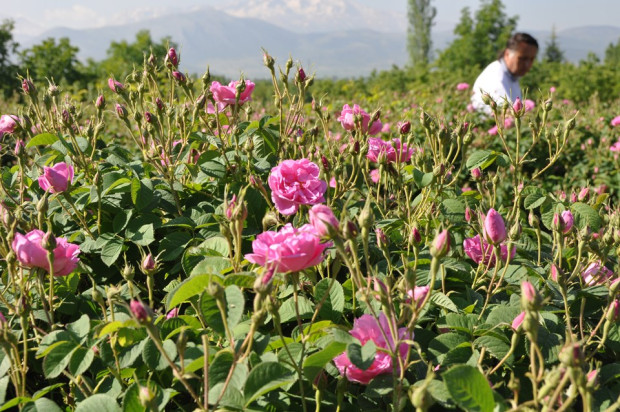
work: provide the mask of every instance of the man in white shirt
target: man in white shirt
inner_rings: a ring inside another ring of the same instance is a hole
[[[483,93],[487,93],[499,106],[505,98],[510,102],[514,102],[518,96],[522,101],[519,79],[530,70],[538,52],[538,43],[531,35],[524,33],[516,33],[508,40],[506,48],[500,54],[498,59],[487,66],[478,77],[474,83],[471,101],[474,109],[488,114],[492,113],[491,108],[482,101]]]

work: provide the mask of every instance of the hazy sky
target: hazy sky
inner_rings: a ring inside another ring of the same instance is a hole
[[[94,27],[140,20],[145,17],[155,17],[174,11],[180,11],[203,6],[216,6],[224,4],[226,0],[44,0],[31,0],[9,1],[4,0],[0,11],[0,19],[9,18],[16,20],[17,26],[15,32],[22,36],[31,36],[39,34],[46,29],[59,26],[78,28]],[[566,28],[589,25],[619,25],[620,0],[503,0],[508,16],[520,15],[518,30],[550,30],[554,24],[558,31]],[[451,28],[459,20],[461,8],[468,7],[473,11],[478,8],[481,0],[434,0],[433,4],[437,9],[436,23],[437,29],[445,30]],[[407,0],[354,0],[376,8],[385,8],[406,13]]]

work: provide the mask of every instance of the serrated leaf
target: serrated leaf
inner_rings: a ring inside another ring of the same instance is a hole
[[[169,366],[165,358],[159,350],[152,339],[146,339],[142,351],[142,358],[145,363],[150,369],[159,370],[163,370]],[[162,343],[163,348],[170,360],[174,361],[177,355],[177,351],[176,344],[171,340],[164,340]]]
[[[100,394],[96,394],[79,403],[74,412],[120,412],[122,411],[120,407],[116,402],[114,398],[108,395]]]
[[[49,399],[45,398],[40,398],[32,402],[27,403],[21,410],[21,412],[62,412],[62,410],[56,403]]]
[[[368,369],[373,363],[375,359],[376,355],[376,345],[372,340],[368,340],[362,347],[359,342],[354,342],[348,345],[346,349],[348,358],[355,366],[364,371]]]
[[[122,210],[118,212],[115,216],[113,220],[113,231],[118,234],[120,231],[124,230],[133,215],[133,208],[128,210]]]
[[[140,180],[136,178],[133,178],[131,184],[131,195],[132,201],[138,210],[143,210],[152,202],[153,198],[153,188],[151,180],[146,178]]]
[[[537,191],[526,196],[524,200],[524,208],[529,210],[534,209],[541,206],[546,202],[548,198],[546,193],[542,191]]]
[[[322,318],[329,319],[335,322],[339,320],[343,313],[345,300],[342,285],[334,279],[325,278],[317,283],[314,290],[314,294],[317,305],[322,304],[319,310],[319,316]]]
[[[113,265],[118,259],[122,251],[124,242],[123,243],[123,239],[117,237],[113,237],[105,243],[105,244],[102,248],[100,257],[104,264],[109,267]]]
[[[479,168],[483,169],[487,167],[495,160],[496,156],[493,151],[485,150],[480,150],[471,154],[468,158],[465,166],[469,169]]]
[[[601,225],[601,218],[597,211],[587,204],[580,202],[576,202],[571,205],[571,210],[574,216],[575,224],[580,230],[587,226],[594,232],[596,232],[600,229]]]
[[[220,283],[221,281],[216,275],[197,275],[189,278],[180,283],[174,290],[167,295],[166,306],[167,311],[187,300],[202,293],[208,286],[212,282]]]
[[[295,307],[295,303],[293,297],[291,297],[282,304],[279,309],[280,321],[283,323],[293,320],[297,318],[297,313]],[[314,311],[314,304],[308,299],[302,296],[298,296],[298,301],[299,315],[301,319],[306,319],[311,317]]]
[[[192,240],[192,236],[186,232],[176,231],[166,235],[161,241],[159,246],[158,253],[162,261],[171,261],[183,254],[186,245]]]
[[[34,146],[43,146],[41,145],[49,146],[53,144],[60,139],[58,136],[50,133],[42,133],[35,136],[26,143],[26,149]]]
[[[245,403],[245,407],[249,406],[252,402],[264,394],[296,381],[295,375],[287,368],[281,364],[276,362],[264,362],[259,364],[251,370],[246,381],[244,389]]]
[[[71,374],[77,377],[87,371],[91,365],[94,359],[95,352],[91,348],[77,347],[70,359],[69,366],[69,370]]]
[[[492,389],[484,376],[477,368],[467,365],[456,365],[441,375],[452,398],[458,406],[468,411],[493,412],[495,403]]]
[[[65,341],[54,347],[45,357],[43,363],[43,370],[45,377],[49,379],[54,378],[61,374],[63,370],[68,366],[72,353],[76,347],[75,343]]]
[[[339,342],[332,342],[328,345],[319,351],[308,356],[304,359],[302,367],[304,375],[308,381],[313,382],[314,380],[324,367],[337,356],[346,350],[346,345]]]
[[[474,346],[478,348],[486,348],[487,352],[497,359],[500,360],[504,358],[510,349],[510,345],[503,340],[493,336],[485,335],[478,338],[474,341]],[[513,362],[509,359],[507,361],[508,366]]]
[[[430,302],[438,306],[453,312],[458,312],[459,310],[452,300],[446,295],[441,292],[433,292],[430,298]]]

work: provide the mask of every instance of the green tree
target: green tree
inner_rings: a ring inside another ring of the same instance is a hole
[[[19,85],[17,78],[18,67],[11,60],[11,56],[15,54],[19,45],[13,38],[14,21],[6,18],[0,25],[0,89],[4,94],[6,96],[10,95]]]
[[[604,61],[606,65],[613,66],[617,67],[620,63],[620,38],[616,44],[610,43],[605,52],[605,57]]]
[[[145,56],[148,57],[149,50],[157,59],[162,59],[166,54],[169,47],[175,47],[168,36],[155,43],[151,37],[150,31],[146,30],[141,30],[136,34],[134,43],[123,40],[118,42],[112,41],[106,53],[108,57],[100,62],[89,61],[90,68],[101,78],[111,75],[122,78],[131,73],[134,69],[142,66]]]
[[[429,63],[432,43],[431,36],[431,30],[436,13],[436,8],[431,5],[431,0],[408,0],[408,17],[409,21],[408,28],[408,49],[411,63],[413,66],[426,65]]]
[[[550,39],[546,46],[544,54],[543,61],[548,62],[560,62],[564,61],[564,52],[560,48],[557,42],[557,36],[555,26],[552,27],[551,35]]]
[[[57,40],[53,38],[49,38],[31,48],[19,53],[22,67],[29,72],[30,76],[39,82],[45,79],[52,81],[57,84],[63,83],[72,84],[79,82],[82,87],[86,80],[83,65],[77,60],[78,47],[71,45],[70,40],[64,37]]]
[[[507,17],[504,11],[504,6],[501,0],[483,0],[473,19],[468,8],[464,8],[461,13],[461,19],[454,31],[456,38],[440,55],[437,61],[438,67],[452,71],[459,70],[465,67],[473,66],[481,68],[490,63],[504,48],[507,41],[516,27],[518,16]]]

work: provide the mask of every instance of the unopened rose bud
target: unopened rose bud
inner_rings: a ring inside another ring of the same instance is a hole
[[[96,100],[95,103],[96,108],[100,111],[105,109],[105,107],[106,103],[105,98],[103,95],[99,95]]]
[[[465,210],[465,215],[464,213],[465,220],[469,223],[471,220],[471,209],[467,206]]]
[[[133,280],[135,272],[133,266],[126,264],[123,269],[121,273],[124,279],[128,281],[129,281]]]
[[[407,295],[416,306],[416,308],[420,308],[424,301],[430,290],[430,288],[427,284],[427,286],[415,286],[413,290],[408,290]]]
[[[449,232],[444,229],[438,234],[436,236],[430,248],[430,252],[432,257],[437,258],[441,258],[446,255],[449,251],[450,247],[450,239]]]
[[[515,317],[511,325],[514,330],[517,331],[518,331],[522,324],[526,315],[526,312],[524,311]]]
[[[401,124],[399,131],[400,134],[403,135],[407,134],[410,132],[411,128],[411,124],[409,121],[405,121],[405,122]]]
[[[117,81],[113,78],[112,77],[108,79],[108,85],[111,90],[116,93],[118,93],[122,92],[125,88],[123,84]]]
[[[476,181],[480,180],[482,176],[482,172],[480,168],[475,168],[471,170],[471,174],[472,178]]]
[[[138,300],[130,300],[130,310],[137,320],[141,323],[149,322],[151,319],[151,309],[147,305],[142,302]]]
[[[174,48],[170,48],[167,53],[165,60],[166,65],[173,68],[177,68],[179,63],[178,55],[177,54],[175,49]]]
[[[271,70],[275,69],[274,68],[274,66],[275,62],[272,56],[271,56],[266,52],[264,52],[263,55],[263,64]]]
[[[153,410],[154,402],[156,398],[156,394],[147,386],[140,387],[139,392],[139,399],[142,406],[148,410]]]
[[[594,369],[587,373],[586,378],[586,387],[592,389],[593,389],[598,385],[599,377],[599,371],[596,369]]]
[[[299,68],[298,72],[297,73],[297,79],[295,79],[299,82],[303,82],[306,80],[306,76],[305,72],[303,68]]]
[[[22,89],[25,95],[36,95],[36,89],[34,85],[30,79],[26,78],[22,80]]]
[[[146,274],[148,274],[152,272],[156,269],[156,263],[152,253],[148,253],[143,259],[141,263],[141,270]]]
[[[50,83],[49,87],[48,88],[48,95],[54,97],[59,95],[60,93],[60,91],[56,84]]]
[[[542,304],[542,298],[539,293],[533,285],[529,281],[525,281],[521,283],[521,293],[522,291],[521,304],[522,308],[527,311],[535,311],[539,310]]]
[[[49,252],[53,252],[57,245],[57,242],[55,237],[52,232],[47,232],[43,237],[41,241],[41,246],[46,250]]]
[[[117,103],[115,106],[115,110],[117,114],[118,117],[123,120],[127,118],[128,113],[126,109],[123,105]]]
[[[152,123],[153,121],[153,114],[147,111],[144,114],[144,118],[147,123]]]
[[[323,166],[323,168],[325,172],[329,172],[330,168],[330,166],[329,161],[325,155],[321,155],[321,162]]]
[[[16,156],[20,156],[25,148],[25,145],[22,139],[17,139],[15,143],[14,151]]]
[[[616,298],[610,305],[607,311],[607,319],[611,322],[617,322],[620,318],[620,301]]]
[[[520,98],[518,97],[514,100],[513,107],[512,105],[515,115],[521,114],[520,113],[523,108],[523,104]]]
[[[420,232],[417,227],[412,228],[411,237],[412,242],[416,245],[419,245],[422,239],[421,233]]]
[[[359,231],[357,226],[354,222],[349,220],[344,226],[344,234],[345,238],[350,239],[354,239],[358,237]]]
[[[563,234],[568,234],[572,228],[574,223],[574,219],[572,214],[569,210],[565,210],[560,216],[562,221],[563,226],[562,231]]]
[[[551,111],[553,106],[553,101],[550,99],[549,99],[544,102],[544,111],[547,112]]]
[[[182,84],[186,83],[187,79],[185,75],[182,73],[178,71],[174,71],[173,70],[172,75],[180,84]]]
[[[157,109],[160,114],[165,110],[165,106],[161,98],[157,97],[155,100],[155,102]]]
[[[375,230],[377,245],[380,249],[382,249],[387,247],[389,242],[387,236],[384,231],[380,228],[376,228]]]
[[[577,198],[580,202],[587,201],[587,200],[589,196],[589,188],[587,187],[583,187],[580,191],[577,197]]]
[[[564,366],[569,367],[581,367],[584,361],[583,356],[583,352],[580,343],[569,343],[561,349],[558,357],[560,361]]]

